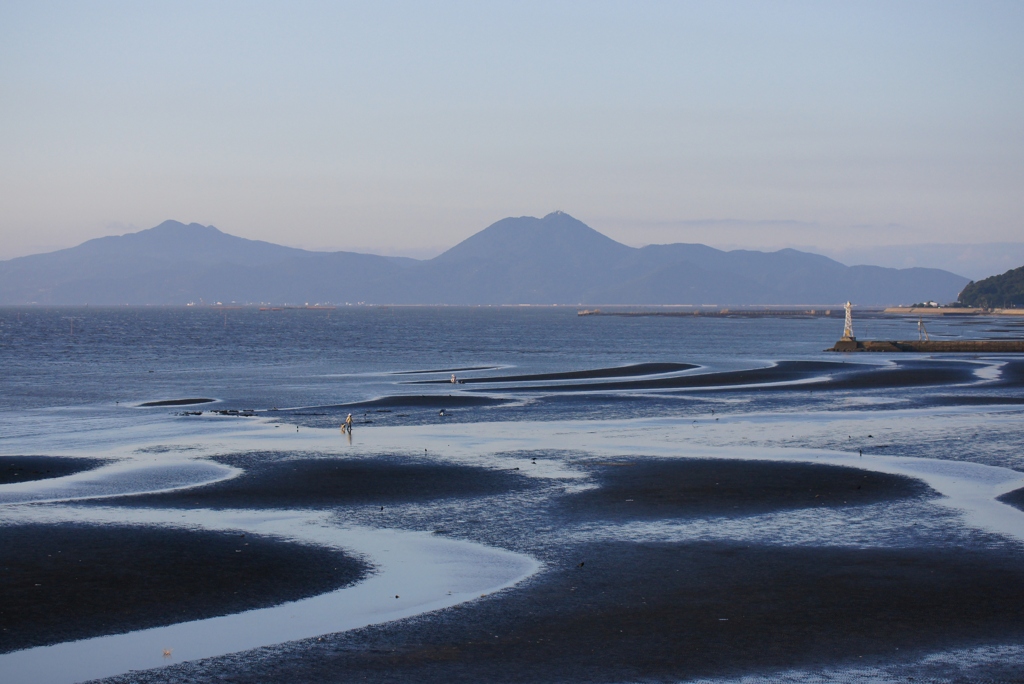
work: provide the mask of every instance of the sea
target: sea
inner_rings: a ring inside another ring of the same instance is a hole
[[[163,513],[157,510],[75,505],[83,501],[196,487],[238,476],[241,469],[215,457],[234,453],[409,454],[486,467],[540,465],[530,476],[573,482],[571,459],[536,459],[536,452],[600,459],[637,456],[765,459],[840,464],[918,477],[945,497],[931,508],[880,508],[853,528],[834,515],[812,519],[793,512],[728,524],[655,522],[579,532],[593,538],[672,539],[757,539],[781,544],[866,546],[922,543],[932,531],[946,543],[1015,549],[1024,543],[1024,513],[1012,503],[1024,480],[1024,356],[1009,354],[841,354],[825,351],[842,335],[843,319],[835,316],[579,315],[574,307],[428,307],[364,306],[264,310],[254,307],[0,307],[0,457],[35,455],[109,460],[101,469],[45,480],[0,485],[0,527],[37,522],[170,525],[239,529],[350,549],[376,559],[385,576],[381,534],[423,566],[439,568],[420,576],[422,596],[399,609],[380,607],[358,586],[309,601],[307,627],[289,631],[272,612],[244,619],[266,626],[247,638],[224,639],[226,615],[175,636],[174,625],[0,654],[4,681],[79,681],[169,664],[167,658],[138,645],[176,639],[175,664],[428,613],[484,592],[511,587],[545,567],[526,539],[500,536],[424,541],[415,521],[380,530],[360,519],[341,524],[308,511]],[[923,321],[930,339],[1018,339],[1024,336],[1024,317],[934,316]],[[994,661],[1024,664],[1024,648],[996,642],[926,656],[956,664],[957,677],[979,672]],[[854,332],[859,339],[918,339],[919,319],[854,309]],[[896,672],[883,662],[869,672],[837,664],[831,675],[882,680]],[[452,557],[476,569],[457,582],[448,575]],[[783,674],[796,682],[831,676],[795,668]],[[921,524],[908,532],[907,516],[919,516]],[[354,428],[347,434],[339,429],[350,414]],[[898,667],[926,669],[925,659]],[[105,654],[86,665],[85,652]]]

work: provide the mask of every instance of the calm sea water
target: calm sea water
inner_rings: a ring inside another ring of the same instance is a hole
[[[183,411],[251,411],[282,423],[333,428],[351,411],[359,425],[390,426],[431,424],[445,422],[485,422],[624,419],[654,417],[701,417],[710,412],[778,414],[893,411],[911,409],[976,411],[980,407],[1011,409],[1021,396],[1021,360],[1015,356],[840,354],[824,352],[841,334],[842,318],[771,318],[578,316],[573,308],[352,307],[333,310],[285,310],[174,308],[0,308],[0,439],[19,439],[1,450],[33,450],[32,435],[53,434],[56,424],[68,433],[181,419]],[[973,317],[927,320],[932,339],[1021,337],[1024,320]],[[649,379],[770,367],[780,362],[794,372],[713,388],[643,385]],[[896,452],[1024,467],[1024,459],[1000,432],[994,450],[936,452],[907,443]],[[917,339],[916,319],[865,315],[855,317],[855,331],[861,339]],[[654,376],[603,378],[600,369],[652,363],[693,364],[693,369]],[[597,369],[596,377],[564,380],[473,383],[473,379],[571,372]],[[211,398],[217,402],[193,406],[138,408],[142,403],[186,398]],[[819,381],[839,378],[852,369],[860,374],[850,383],[822,387]],[[445,383],[453,372],[468,384]]]
[[[396,308],[374,307],[324,311],[294,310],[275,312],[173,308],[0,308],[0,410],[97,405],[189,397],[217,398],[227,407],[260,409],[339,404],[391,395],[452,389],[402,385],[411,377],[393,375],[404,371],[496,366],[492,374],[546,373],[654,362],[694,363],[713,371],[762,366],[778,360],[837,360],[837,355],[822,352],[842,333],[841,319],[815,318],[581,317],[569,308]],[[1019,323],[990,319],[928,320],[929,331],[934,338],[1003,337],[1024,332]],[[916,339],[916,319],[869,318],[856,321],[856,332],[861,338]],[[883,359],[857,356],[857,362],[882,363]],[[487,374],[483,371],[464,371],[462,377]]]

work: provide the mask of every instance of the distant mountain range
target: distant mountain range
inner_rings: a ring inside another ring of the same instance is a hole
[[[823,256],[790,249],[768,252],[742,250],[722,251],[699,244],[651,245],[638,249],[616,242],[563,212],[540,217],[504,218],[431,260],[420,260],[346,252],[312,252],[228,235],[213,227],[168,221],[146,231],[91,240],[77,247],[0,262],[0,304],[184,304],[189,302],[438,304],[459,305],[506,304],[558,304],[581,305],[622,304],[836,304],[850,300],[862,306],[954,301],[969,279],[938,269],[847,266]]]
[[[1001,273],[1024,264],[1024,242],[996,242],[992,243],[931,243],[895,245],[883,245],[868,247],[851,247],[820,251],[825,255],[846,264],[872,264],[885,267],[904,268],[919,266],[943,269],[979,281],[992,275]]]

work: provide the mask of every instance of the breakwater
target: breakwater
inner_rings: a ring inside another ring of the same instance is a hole
[[[930,353],[1024,353],[1024,340],[951,340],[931,341],[927,340],[907,341],[869,340],[862,341],[843,339],[825,351],[844,352],[907,352]]]
[[[999,308],[993,309],[958,307],[888,307],[883,312],[887,314],[922,316],[979,316],[983,315],[992,316],[1024,316],[1024,309],[1016,308]]]
[[[600,309],[584,310],[577,311],[577,316],[607,316],[630,317],[692,317],[696,316],[713,317],[838,317],[843,315],[843,311],[838,309],[755,309],[702,308],[698,309],[675,310],[667,311],[662,310],[604,311]]]

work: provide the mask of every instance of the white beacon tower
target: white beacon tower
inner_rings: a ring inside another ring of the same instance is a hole
[[[845,325],[842,340],[848,340],[852,341],[856,339],[853,333],[852,316],[852,304],[848,301],[845,305]]]

